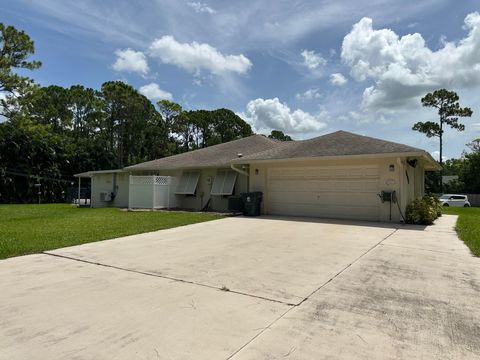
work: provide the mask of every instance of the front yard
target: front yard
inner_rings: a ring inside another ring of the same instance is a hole
[[[474,207],[462,208],[448,207],[443,209],[444,214],[453,214],[459,216],[457,222],[456,226],[456,230],[459,236],[465,243],[470,249],[475,256],[480,256],[480,208],[472,208]]]
[[[181,212],[128,212],[113,208],[94,209],[86,208],[77,208],[68,204],[47,204],[43,205],[0,205],[0,259],[50,250],[80,244],[169,228],[217,219],[223,217],[216,214]]]

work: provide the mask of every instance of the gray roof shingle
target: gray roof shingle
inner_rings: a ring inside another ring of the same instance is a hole
[[[254,135],[248,137],[216,145],[180,154],[167,157],[146,162],[124,168],[127,170],[134,170],[138,171],[143,170],[172,169],[191,168],[214,167],[227,167],[233,159],[238,158],[238,154],[245,156],[271,149],[280,145],[278,141],[273,140],[261,135]]]
[[[395,153],[425,152],[421,149],[405,145],[343,131],[337,131],[332,133],[306,140],[285,142],[273,148],[243,157],[242,160],[259,160],[282,159],[302,158],[332,156],[360,155]]]
[[[343,131],[339,131],[306,140],[282,142],[271,139],[261,135],[256,135],[213,146],[126,167],[125,170],[148,170],[217,167],[227,167],[233,162],[244,163],[255,160],[268,160],[334,156],[361,155],[420,152],[425,153],[422,149]],[[237,154],[243,154],[240,159]]]

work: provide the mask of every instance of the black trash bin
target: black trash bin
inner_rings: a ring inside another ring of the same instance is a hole
[[[244,212],[243,212],[245,216],[259,216],[261,211],[261,204],[263,195],[262,192],[250,192],[246,193],[241,194],[244,206]]]

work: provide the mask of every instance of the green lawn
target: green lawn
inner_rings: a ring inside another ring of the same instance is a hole
[[[469,207],[467,208],[457,208],[451,207],[445,208],[443,208],[445,214],[454,214],[459,216],[457,222],[456,226],[456,230],[459,236],[465,243],[470,249],[475,256],[480,256],[480,208]]]
[[[77,208],[68,204],[47,204],[43,205],[0,205],[0,259],[80,244],[174,227],[222,218],[222,216],[214,214],[183,212],[128,212],[113,208],[94,209],[86,208]]]

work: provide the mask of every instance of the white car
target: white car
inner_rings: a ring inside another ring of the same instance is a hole
[[[442,206],[447,207],[451,206],[454,207],[469,207],[471,206],[467,196],[466,195],[448,194],[443,194],[439,199],[441,203]]]

